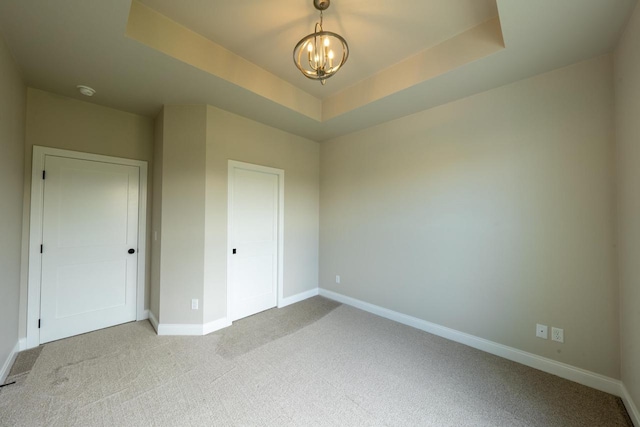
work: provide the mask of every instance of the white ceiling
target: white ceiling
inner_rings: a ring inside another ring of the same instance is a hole
[[[350,57],[346,66],[323,86],[304,77],[293,64],[292,51],[298,40],[312,32],[320,14],[313,6],[312,0],[230,1],[190,0],[186,1],[164,0],[141,0],[142,3],[320,99],[330,96],[386,68],[486,21],[498,15],[495,0],[414,0],[390,1],[354,0],[333,0],[328,10],[324,12],[324,30],[336,32],[345,37],[350,47]]]
[[[506,48],[495,53],[353,108],[327,120],[317,120],[225,79],[193,66],[125,36],[131,0],[0,0],[0,29],[23,73],[27,84],[33,87],[154,118],[163,104],[207,103],[296,134],[320,141],[419,111],[612,51],[637,0],[496,0]],[[320,99],[329,97],[359,79],[442,41],[495,14],[495,6],[484,0],[335,0],[326,14],[325,28],[339,32],[350,41],[352,55],[345,67],[323,87],[298,75],[290,56],[293,45],[311,30],[318,15],[309,0],[277,0],[266,1],[142,0],[149,6],[274,74],[277,79],[288,82]],[[372,33],[384,34],[384,54],[372,55],[367,40]],[[99,91],[92,99],[82,98],[74,88],[79,84],[87,84]],[[400,42],[404,50],[386,48]]]

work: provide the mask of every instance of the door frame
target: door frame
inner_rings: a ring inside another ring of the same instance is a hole
[[[234,186],[233,171],[236,167],[257,172],[273,174],[278,176],[278,208],[277,263],[277,288],[276,292],[277,296],[276,307],[280,307],[283,299],[284,241],[284,186],[285,170],[248,163],[232,160],[228,160],[228,184],[227,231],[227,318],[231,323],[231,283],[230,276],[233,244],[232,240],[233,214],[233,192]]]
[[[33,146],[31,186],[30,227],[29,236],[29,253],[26,345],[27,349],[37,347],[40,343],[40,335],[38,325],[38,321],[40,317],[41,293],[41,275],[42,269],[40,247],[42,243],[42,237],[44,182],[42,178],[46,156],[53,156],[130,166],[139,166],[138,234],[138,257],[136,303],[136,320],[142,320],[147,318],[145,311],[146,266],[146,234],[147,198],[147,161],[142,161],[80,152],[40,146]]]

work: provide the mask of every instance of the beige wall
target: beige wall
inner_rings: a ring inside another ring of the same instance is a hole
[[[154,231],[158,229],[159,241],[154,243],[152,290],[152,311],[158,298],[158,312],[154,312],[161,324],[204,324],[227,317],[226,269],[227,263],[227,179],[229,159],[278,168],[285,171],[284,297],[317,288],[318,275],[319,205],[319,144],[216,108],[202,105],[167,105],[156,121],[156,163],[155,190],[162,195],[154,200]],[[194,297],[200,300],[200,310],[191,310],[191,301]]]
[[[26,89],[18,69],[4,40],[0,34],[0,219],[0,370],[18,342],[20,274],[20,262],[21,256],[20,247],[21,237],[23,172],[24,166],[23,155]]]
[[[228,160],[234,160],[281,169],[285,170],[284,221],[284,298],[317,288],[318,277],[319,201],[319,143],[287,133],[211,106],[207,110],[206,199],[206,236],[208,252],[206,267],[209,273],[205,285],[205,323],[226,317],[227,217]]]
[[[631,19],[615,53],[615,74],[617,167],[618,225],[619,253],[621,348],[621,367],[622,379],[636,406],[640,409],[640,215],[640,7],[636,7]]]
[[[164,116],[164,109],[159,113],[154,122],[153,188],[151,212],[152,216],[151,235],[151,274],[150,287],[149,308],[157,320],[159,315],[160,303],[160,279],[161,241],[160,234],[162,223],[162,188],[163,138]]]
[[[321,143],[320,287],[500,343],[619,379],[618,299],[614,245],[613,182],[613,93],[611,56],[603,56],[326,142]],[[565,344],[535,338],[535,323],[564,328]],[[341,285],[335,283],[335,275],[341,275]]]
[[[26,138],[24,148],[24,173],[22,255],[20,337],[26,336],[26,310],[28,254],[32,150],[34,145],[140,160],[149,161],[148,192],[148,206],[150,206],[152,187],[153,125],[152,119],[30,88],[27,93]],[[151,209],[147,209],[148,213],[147,224],[147,247],[150,247]],[[146,263],[147,267],[147,282],[150,278],[150,255],[148,250]],[[146,301],[148,301],[149,287],[147,283]]]
[[[191,299],[198,299],[202,305],[203,296],[204,262],[205,183],[206,109],[205,105],[190,105],[178,106],[164,106],[162,146],[162,180],[160,241],[161,245],[159,312],[158,322],[165,324],[202,324],[202,310],[191,310]]]

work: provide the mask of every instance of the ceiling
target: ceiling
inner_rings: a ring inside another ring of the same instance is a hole
[[[296,42],[311,31],[318,17],[311,0],[232,1],[192,0],[108,0],[0,0],[0,29],[29,86],[154,118],[164,104],[210,104],[318,142],[384,122],[612,51],[635,4],[635,0],[405,0],[396,2],[377,0],[334,0],[325,15],[325,29],[342,34],[350,44],[351,54],[346,66],[323,86],[302,76],[292,63],[291,52]],[[82,98],[74,88],[79,84],[92,85],[98,92],[93,98]]]
[[[498,15],[495,0],[404,0],[400,1],[334,0],[324,15],[324,30],[336,32],[346,38],[351,50],[348,66],[343,69],[323,87],[318,82],[307,79],[293,66],[292,51],[298,40],[313,31],[315,23],[319,21],[319,13],[313,6],[312,0],[230,1],[193,0],[188,1],[162,0],[140,0],[144,4],[186,27],[198,33],[318,98],[323,99],[419,52],[449,39]]]

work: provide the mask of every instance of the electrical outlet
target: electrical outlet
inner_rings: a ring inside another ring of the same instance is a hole
[[[548,339],[548,329],[547,325],[537,324],[536,327],[536,335],[538,338],[547,339]]]
[[[336,275],[336,279],[335,280],[336,284],[340,284],[341,283],[341,279],[340,275]]]
[[[192,311],[193,310],[198,310],[198,303],[199,303],[198,299],[192,299],[191,304]]]
[[[559,343],[564,343],[564,330],[559,328],[552,327],[552,331],[551,338],[554,341],[561,342]]]

